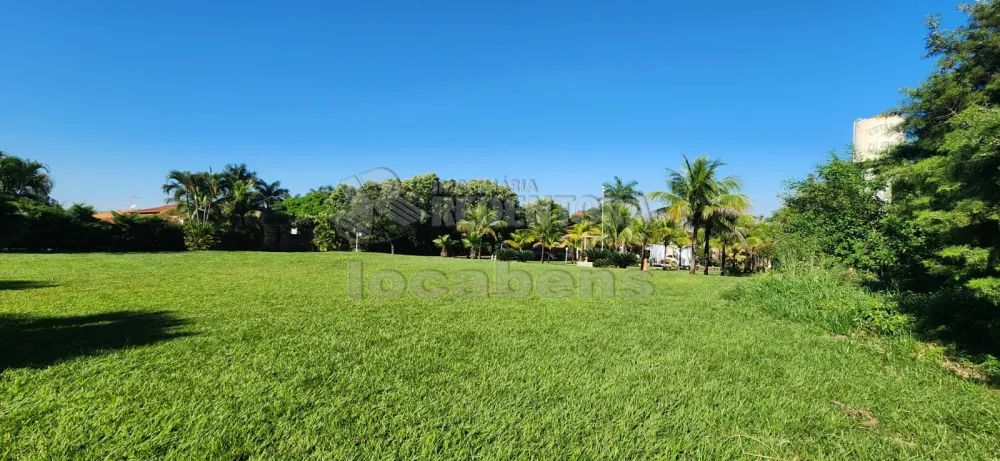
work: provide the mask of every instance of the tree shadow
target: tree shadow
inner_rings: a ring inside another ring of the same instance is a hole
[[[147,345],[193,334],[178,329],[191,322],[165,311],[149,312],[119,311],[82,316],[60,317],[38,317],[0,314],[0,372],[13,368],[42,368],[64,360],[82,356],[94,356],[120,349]]]
[[[905,293],[898,298],[901,311],[910,314],[916,321],[914,331],[920,340],[945,344],[954,356],[971,360],[975,363],[990,362],[989,357],[1000,358],[1000,311],[994,303],[977,297],[967,289],[944,289],[927,293]],[[993,386],[1000,387],[1000,369],[990,367],[984,371],[988,374],[987,379]]]
[[[57,285],[45,282],[22,280],[0,280],[0,291],[13,290],[21,290],[52,287]]]

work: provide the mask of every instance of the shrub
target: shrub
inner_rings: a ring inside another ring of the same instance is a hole
[[[726,298],[754,307],[777,317],[818,326],[836,334],[847,334],[859,330],[882,334],[895,335],[907,333],[912,330],[912,319],[901,311],[888,297],[876,295],[858,285],[845,270],[815,268],[811,270],[801,270],[795,273],[775,272],[755,278],[724,294]]]
[[[183,250],[185,246],[184,233],[181,227],[160,217],[142,217],[132,214],[119,214],[115,213],[112,228],[115,242],[114,246],[117,251],[178,251]]]
[[[520,250],[512,248],[503,248],[496,251],[495,254],[497,260],[506,261],[511,261],[518,260],[520,255]]]
[[[534,253],[529,250],[524,250],[513,248],[503,248],[497,250],[494,254],[498,260],[505,261],[516,261],[527,262],[534,259]]]
[[[593,261],[595,267],[607,267],[626,268],[630,266],[638,264],[639,260],[637,255],[629,252],[617,252],[605,250],[606,254],[600,254],[601,257]]]
[[[184,226],[184,242],[186,247],[191,250],[211,250],[219,241],[219,232],[216,226],[211,223],[202,223],[195,221],[191,221]]]
[[[159,217],[142,218],[132,214],[115,214],[113,222],[107,222],[95,219],[93,207],[76,204],[65,210],[59,206],[23,200],[16,202],[16,225],[7,226],[12,232],[2,239],[5,248],[30,251],[175,251],[184,249],[184,241],[181,227]]]
[[[319,219],[313,230],[313,243],[317,250],[321,252],[336,250],[342,247],[344,240],[337,232],[337,226],[335,221],[331,219]]]
[[[616,252],[611,250],[599,248],[589,248],[583,251],[588,261],[593,262],[596,266],[598,263],[598,261],[608,258]]]

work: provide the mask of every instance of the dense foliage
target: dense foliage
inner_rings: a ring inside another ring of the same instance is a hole
[[[832,258],[832,260],[883,281],[903,279],[911,262],[913,249],[921,245],[920,231],[917,226],[888,213],[888,206],[879,196],[879,191],[885,188],[885,183],[868,177],[865,167],[835,155],[827,163],[817,166],[815,172],[800,180],[791,181],[787,184],[789,191],[784,197],[784,205],[776,214],[776,221],[782,234],[782,255],[786,264],[815,256]]]
[[[949,31],[943,30],[937,18],[929,20],[930,31],[927,42],[928,56],[937,58],[937,68],[923,85],[908,92],[908,101],[895,112],[907,117],[904,127],[912,141],[893,151],[882,167],[892,182],[892,211],[898,217],[916,223],[926,235],[927,250],[922,256],[921,263],[929,280],[950,287],[963,287],[981,298],[1000,305],[1000,45],[1000,4],[993,2],[978,2],[960,7],[969,15],[968,25]]]
[[[90,207],[76,204],[66,210],[59,206],[23,199],[15,203],[18,221],[14,233],[8,235],[5,247],[13,249],[31,251],[175,251],[184,249],[184,237],[180,226],[160,217],[139,217],[128,214],[114,214],[112,223],[93,218],[94,210]]]
[[[790,182],[783,208],[776,215],[779,242],[775,257],[788,269],[800,264],[838,266],[848,269],[848,278],[859,278],[873,287],[888,288],[889,312],[909,318],[913,333],[925,339],[942,341],[994,371],[1000,349],[1000,3],[980,2],[959,7],[969,16],[966,26],[944,31],[938,18],[928,20],[927,56],[937,58],[936,68],[922,85],[908,91],[905,103],[889,112],[903,116],[906,142],[887,151],[880,159],[857,164],[835,157],[802,180]]]

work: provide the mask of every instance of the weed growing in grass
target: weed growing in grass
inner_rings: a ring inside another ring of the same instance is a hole
[[[869,292],[847,278],[842,271],[818,268],[794,273],[776,272],[768,275],[754,278],[750,283],[743,284],[724,294],[726,298],[747,305],[753,305],[764,311],[777,317],[819,326],[835,334],[846,335],[861,330],[878,334],[900,335],[909,333],[912,320],[906,315],[899,312],[889,298]]]

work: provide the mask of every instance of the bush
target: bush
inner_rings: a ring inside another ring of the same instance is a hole
[[[219,232],[216,226],[211,223],[201,223],[196,221],[192,221],[184,226],[184,242],[186,247],[191,250],[209,250],[214,248],[219,242]]]
[[[626,268],[630,266],[638,264],[639,260],[637,255],[629,252],[618,252],[603,250],[607,253],[600,255],[601,257],[593,261],[595,267],[607,267]]]
[[[600,260],[607,259],[616,252],[607,249],[597,248],[589,248],[583,251],[588,261],[593,262],[596,266]]]
[[[498,260],[505,261],[514,261],[527,262],[535,259],[534,253],[529,250],[524,250],[513,248],[503,248],[496,251],[495,255]]]
[[[115,213],[112,228],[115,240],[114,247],[116,251],[178,251],[183,250],[185,246],[184,233],[181,227],[160,217],[139,217],[133,214],[119,214]]]
[[[336,222],[330,219],[319,219],[313,230],[313,238],[312,242],[318,251],[323,252],[335,250],[342,248],[344,240],[341,235],[337,232],[337,227]]]
[[[65,210],[59,206],[22,200],[15,203],[17,223],[6,226],[12,232],[4,237],[3,248],[30,251],[175,251],[185,249],[181,227],[159,217],[141,218],[132,214],[115,214],[113,223],[94,219],[94,208],[77,204]]]
[[[819,326],[831,332],[844,335],[860,330],[873,333],[896,335],[912,332],[912,319],[900,311],[895,303],[887,297],[876,295],[858,285],[851,277],[849,271],[815,268],[811,270],[801,270],[795,273],[775,272],[755,278],[724,294],[726,298],[754,307],[777,317]]]

